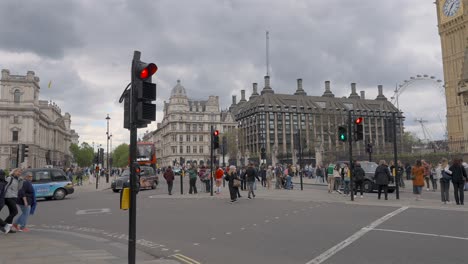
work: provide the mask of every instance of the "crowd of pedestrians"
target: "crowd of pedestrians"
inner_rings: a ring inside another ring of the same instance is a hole
[[[7,178],[5,171],[0,170],[0,212],[5,206],[8,210],[8,216],[4,219],[0,219],[0,231],[6,234],[20,232],[29,232],[29,228],[27,226],[29,216],[34,214],[36,206],[36,198],[34,189],[32,183],[32,173],[30,172],[23,173],[22,169],[17,168],[12,170]],[[18,217],[18,206],[20,210],[20,214]]]

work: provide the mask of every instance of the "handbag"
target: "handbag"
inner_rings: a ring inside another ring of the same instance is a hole
[[[240,187],[241,183],[241,181],[239,179],[235,178],[233,180],[233,187]]]
[[[447,182],[451,181],[452,177],[452,176],[448,174],[448,173],[443,170],[442,171],[442,179]]]

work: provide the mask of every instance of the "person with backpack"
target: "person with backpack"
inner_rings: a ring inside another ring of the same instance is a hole
[[[22,232],[29,232],[29,228],[26,227],[28,219],[30,215],[34,214],[35,208],[37,203],[36,202],[35,192],[33,187],[32,182],[33,177],[32,172],[27,172],[24,177],[22,187],[19,189],[17,202],[21,210],[21,215],[17,219],[13,225],[16,230]]]
[[[10,174],[10,176],[6,178],[6,185],[4,189],[5,194],[4,198],[5,204],[9,210],[9,215],[5,220],[6,224],[3,228],[5,233],[16,233],[16,230],[12,229],[13,225],[12,225],[14,217],[18,214],[17,205],[17,201],[19,189],[22,188],[23,180],[18,177],[22,174],[22,169],[16,167]]]
[[[365,172],[362,168],[360,164],[361,163],[356,162],[354,166],[353,174],[354,186],[354,192],[357,197],[357,190],[359,186],[361,196],[359,197],[363,198],[364,181],[365,177]]]
[[[255,180],[256,178],[259,182],[260,180],[257,173],[257,172],[254,167],[253,163],[250,163],[246,171],[246,177],[248,188],[248,198],[250,199],[255,198],[254,188]],[[251,195],[252,193],[252,197]]]

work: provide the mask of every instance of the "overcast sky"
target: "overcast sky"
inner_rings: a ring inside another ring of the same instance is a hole
[[[130,67],[134,49],[141,51],[143,61],[156,63],[159,68],[155,79],[158,89],[158,123],[162,118],[162,102],[167,99],[178,78],[191,98],[204,99],[211,95],[219,95],[221,106],[226,109],[235,93],[240,99],[240,90],[245,89],[250,97],[252,82],[258,82],[261,89],[266,71],[265,60],[265,31],[270,31],[270,57],[271,85],[276,93],[295,93],[297,78],[302,78],[308,95],[323,95],[324,81],[330,80],[333,93],[338,97],[349,96],[351,83],[356,81],[358,91],[365,90],[367,98],[376,98],[378,85],[383,84],[385,96],[390,100],[396,85],[418,74],[427,74],[443,80],[440,40],[437,30],[436,6],[430,0],[329,0],[325,1],[311,0],[188,0],[132,1],[128,0],[72,1],[5,1],[0,4],[0,65],[2,69],[10,69],[11,74],[25,75],[31,69],[40,77],[41,99],[54,101],[72,116],[72,127],[80,134],[80,142],[98,142],[104,145],[106,141],[106,115],[110,114],[110,130],[113,135],[113,147],[129,140],[129,132],[123,128],[123,106],[118,103],[119,96],[130,80]],[[405,129],[423,137],[420,125],[414,120],[421,118],[429,122],[425,124],[434,139],[443,139],[446,120],[445,96],[440,86],[433,81],[417,81],[407,87],[399,98],[399,105],[406,117]],[[157,127],[155,121],[148,129]],[[52,88],[48,88],[48,82],[52,80]]]

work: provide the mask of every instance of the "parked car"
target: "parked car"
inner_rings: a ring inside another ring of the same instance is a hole
[[[376,169],[378,166],[378,164],[374,162],[364,161],[358,161],[361,166],[365,172],[365,178],[363,186],[365,192],[372,192],[378,190],[378,185],[376,185],[374,177]],[[395,182],[394,177],[391,177],[391,178],[388,189],[389,193],[391,193],[395,191]],[[345,162],[346,161],[338,161],[328,166],[333,168],[334,167],[336,163],[337,164],[349,163],[349,161]]]
[[[139,189],[155,189],[159,183],[159,178],[153,168],[149,166],[140,166],[140,178],[138,183]],[[121,175],[121,176],[111,182],[111,188],[114,192],[118,192],[124,188],[129,187],[130,181],[130,173],[129,169],[125,169]]]
[[[39,169],[28,169],[22,172],[24,176],[28,172],[32,172],[33,177],[32,184],[36,194],[36,198],[44,198],[48,200],[52,199],[59,200],[63,200],[66,196],[74,193],[73,183],[70,181],[63,170],[55,168],[41,168]]]

